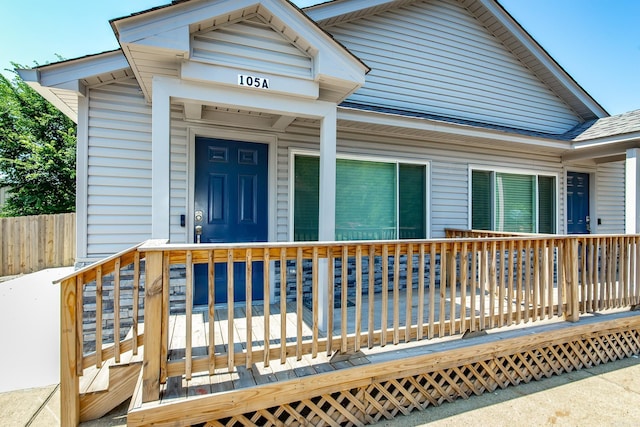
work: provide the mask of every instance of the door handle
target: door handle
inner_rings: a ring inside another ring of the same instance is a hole
[[[198,244],[202,243],[201,242],[201,236],[203,232],[203,228],[201,225],[197,225],[195,228],[196,242]]]
[[[194,215],[196,243],[199,244],[201,243],[201,237],[203,233],[203,228],[202,223],[204,214],[202,210],[197,210]]]
[[[591,223],[590,216],[586,216],[585,223],[586,221],[586,229],[588,233],[591,233]]]

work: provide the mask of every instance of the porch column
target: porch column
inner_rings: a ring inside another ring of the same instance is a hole
[[[152,103],[152,214],[152,220],[151,239],[169,239],[170,221],[170,104],[169,92],[163,82],[154,77],[152,84],[153,88]]]
[[[625,187],[626,192],[625,197],[626,210],[625,221],[625,232],[628,234],[635,234],[640,233],[640,165],[637,163],[640,158],[640,149],[634,148],[626,150],[626,159],[625,170],[626,172]]]
[[[320,136],[319,194],[319,216],[318,235],[319,241],[335,241],[335,205],[336,183],[336,150],[337,128],[337,107],[330,109],[321,121]],[[324,332],[327,328],[328,298],[328,277],[327,270],[328,264],[326,260],[322,260],[319,264],[319,299],[318,303],[319,309],[319,326]]]

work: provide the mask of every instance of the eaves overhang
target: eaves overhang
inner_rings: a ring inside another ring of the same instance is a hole
[[[101,53],[39,66],[31,69],[21,69],[17,70],[20,77],[30,86],[72,120],[77,123],[78,115],[78,97],[86,96],[86,88],[118,79],[119,78],[131,76],[128,62],[120,50],[114,50]]]

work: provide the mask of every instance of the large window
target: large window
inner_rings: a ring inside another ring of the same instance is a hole
[[[519,174],[479,170],[472,170],[472,229],[533,233],[556,233],[556,178],[552,176]]]
[[[426,238],[426,165],[342,159],[338,159],[336,165],[336,240],[375,240],[421,238]],[[306,155],[294,155],[294,241],[316,241],[318,237],[319,157]]]

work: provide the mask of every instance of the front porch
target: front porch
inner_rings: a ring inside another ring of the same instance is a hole
[[[62,362],[61,380],[63,425],[73,425],[90,415],[79,379],[112,360],[119,365],[124,357],[142,360],[142,368],[133,369],[135,386],[128,421],[130,425],[162,424],[283,425],[297,424],[362,425],[454,399],[640,353],[639,318],[627,310],[638,303],[639,236],[515,236],[449,231],[450,240],[210,245],[168,245],[163,242],[148,242],[74,274],[62,282]],[[213,289],[215,264],[226,264],[229,272],[237,262],[245,262],[248,302],[235,303],[233,274],[228,274],[228,303],[215,305]],[[194,264],[208,264],[210,290],[209,305],[202,310],[189,304],[176,305],[171,289],[184,284],[184,301],[192,300],[194,281],[191,271]],[[264,262],[264,301],[251,301],[252,261]],[[83,331],[82,311],[95,306],[95,335]],[[112,325],[115,340],[108,339],[105,325]],[[184,278],[171,276],[176,269],[185,271]]]

